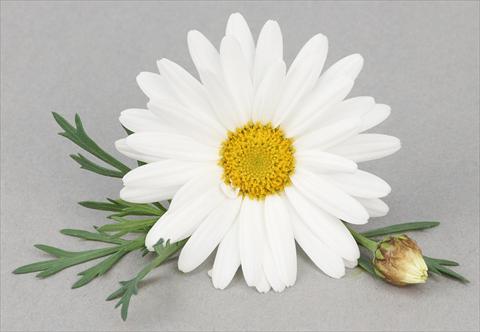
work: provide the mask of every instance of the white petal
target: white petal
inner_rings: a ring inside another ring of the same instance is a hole
[[[343,261],[345,265],[345,267],[352,269],[356,267],[357,267],[358,263],[358,261],[356,260],[352,261],[344,259],[343,260]]]
[[[195,161],[214,161],[218,159],[218,151],[214,148],[208,146],[192,139],[186,136],[153,132],[143,132],[141,133],[134,133],[126,138],[128,146],[141,153],[156,156],[160,158],[166,158]]]
[[[375,100],[371,97],[362,96],[347,99],[330,107],[325,108],[317,112],[310,118],[303,122],[302,125],[294,128],[298,132],[314,130],[319,127],[328,126],[347,119],[355,119],[360,120],[361,124],[359,130],[361,130],[363,125],[363,116],[371,110],[372,110],[375,105]]]
[[[285,82],[285,77],[286,65],[282,60],[271,65],[257,89],[255,94],[252,113],[252,121],[259,121],[263,123],[268,123],[272,121],[278,102],[283,90]]]
[[[192,179],[178,190],[169,206],[168,212],[175,212],[175,211],[184,209],[193,200],[199,195],[207,189],[216,187],[220,188],[222,183],[220,179],[223,171],[220,167],[214,164],[211,169],[209,169],[207,173],[203,173],[200,175]]]
[[[143,72],[138,75],[136,79],[139,86],[146,96],[147,95],[150,99],[171,99],[171,93],[170,89],[166,83],[164,78],[157,74],[148,72]]]
[[[335,106],[331,111],[331,116],[339,115],[345,117],[339,117],[338,120],[348,116],[352,116],[353,115],[358,117],[362,116],[371,110],[375,105],[375,98],[368,96],[360,96],[347,99]]]
[[[334,278],[341,278],[345,273],[345,267],[341,257],[328,248],[321,240],[314,236],[310,229],[297,217],[293,217],[293,224],[295,239],[307,255],[314,263],[314,264],[326,274]]]
[[[242,125],[242,121],[240,117],[240,114],[234,101],[223,81],[223,77],[220,78],[211,72],[205,72],[203,77],[209,99],[220,123],[226,128],[231,131],[233,131],[238,127]]]
[[[398,138],[391,136],[379,134],[361,134],[351,138],[340,144],[329,149],[328,152],[340,155],[350,159],[356,162],[359,162],[379,159],[392,154],[399,150],[401,146],[400,140]]]
[[[218,147],[220,142],[226,137],[226,130],[222,128],[219,130],[217,126],[211,127],[208,119],[203,116],[199,113],[192,115],[190,111],[183,105],[167,100],[155,100],[148,103],[148,107],[168,129],[161,132],[166,133],[171,133],[189,136],[196,140],[198,140],[214,147]]]
[[[183,272],[190,272],[200,265],[213,251],[224,237],[236,218],[240,207],[241,199],[238,198],[233,200],[225,200],[223,204],[211,212],[195,231],[183,248],[179,257],[178,264],[179,269]]]
[[[178,99],[187,109],[191,111],[192,116],[206,122],[210,126],[219,130],[221,127],[216,118],[205,91],[204,87],[189,73],[179,65],[167,59],[162,59],[157,62],[157,64],[161,74],[165,76],[168,82]]]
[[[133,203],[146,203],[159,202],[168,199],[172,198],[179,189],[181,187],[179,186],[158,187],[154,188],[142,186],[143,187],[136,187],[131,186],[125,187],[120,191],[120,198],[126,201]]]
[[[219,54],[218,52],[208,39],[201,33],[198,31],[194,30],[189,32],[187,38],[189,51],[192,59],[196,67],[200,77],[204,81],[204,72],[211,72],[217,75],[221,75],[221,70]]]
[[[153,188],[158,187],[171,187],[183,185],[193,177],[201,172],[207,172],[207,165],[200,163],[190,162],[175,160],[163,160],[141,166],[134,169],[127,173],[123,178],[123,183],[125,186]]]
[[[384,180],[373,174],[361,170],[357,170],[355,173],[349,174],[344,173],[332,174],[329,175],[329,179],[335,183],[340,189],[353,196],[368,198],[375,198],[387,196],[391,191],[391,187]]]
[[[326,37],[321,34],[317,34],[308,41],[300,51],[290,67],[287,74],[285,90],[274,118],[274,125],[280,124],[293,109],[299,100],[303,97],[305,93],[311,90],[317,80],[325,61],[328,50],[328,42]]]
[[[387,105],[383,104],[376,104],[373,108],[373,109],[368,112],[363,116],[362,120],[362,124],[361,131],[365,131],[370,129],[376,126],[381,123],[388,118],[391,112],[391,108]]]
[[[289,71],[294,71],[299,70],[300,67],[305,66],[304,61],[311,61],[310,57],[317,57],[317,62],[324,62],[326,55],[328,51],[328,42],[327,37],[319,33],[309,39],[302,48],[299,52],[294,60],[291,65]],[[322,69],[323,65],[315,64],[314,62],[310,62],[311,69],[319,73]]]
[[[303,223],[309,227],[310,231],[332,250],[343,258],[350,260],[356,260],[360,255],[358,246],[349,231],[339,219],[327,213],[313,204],[294,187],[288,187],[285,191],[289,201]]]
[[[153,250],[153,246],[161,239],[165,241],[169,240],[173,243],[184,239],[190,236],[197,228],[200,223],[217,207],[225,203],[226,198],[220,194],[219,187],[214,188],[204,188],[203,192],[198,192],[196,197],[188,204],[184,206],[181,210],[179,209],[173,212],[169,211],[160,218],[149,231],[145,241],[145,245],[149,250]]]
[[[342,101],[346,97],[353,87],[353,80],[345,77],[340,77],[335,81],[334,81],[329,84],[317,84],[314,90],[307,95],[299,104],[297,108],[293,111],[285,122],[286,131],[291,135],[297,135],[302,132],[302,129],[312,122],[313,117],[317,118],[323,113],[327,112],[332,106]]]
[[[256,88],[261,83],[269,69],[271,64],[283,61],[283,42],[281,30],[277,22],[269,20],[264,25],[259,35],[255,55],[255,59],[253,79],[254,85]]]
[[[252,82],[248,67],[239,45],[237,41],[231,37],[227,36],[222,39],[220,50],[220,57],[224,75],[225,81],[228,87],[230,93],[237,107],[242,123],[246,123],[250,118],[253,99],[253,89]]]
[[[184,105],[197,107],[202,106],[208,106],[202,86],[192,75],[179,65],[167,59],[163,58],[157,62],[158,69],[164,78],[165,77],[175,94]]]
[[[371,217],[380,217],[384,216],[389,212],[389,208],[387,204],[382,201],[381,199],[375,198],[368,199],[366,198],[362,198],[358,197],[357,199],[366,209]]]
[[[301,167],[305,167],[310,170],[316,173],[317,172],[323,173],[332,172],[345,172],[352,173],[357,170],[357,164],[349,159],[333,154],[325,152],[324,152],[317,149],[313,150],[301,150],[295,152],[295,157],[297,165],[301,165]]]
[[[153,131],[172,132],[166,125],[162,123],[158,117],[153,114],[150,110],[142,109],[128,109],[121,112],[119,119],[120,123],[126,128],[133,132],[149,131]]]
[[[211,275],[212,275],[212,281],[215,288],[224,289],[232,280],[240,264],[240,256],[238,242],[238,221],[235,221],[226,235],[221,242],[217,250],[215,259]]]
[[[280,275],[280,279],[288,286],[292,286],[296,282],[297,265],[295,244],[293,230],[290,219],[289,209],[285,197],[276,195],[271,195],[265,198],[265,223],[266,235],[272,254],[274,261]]]
[[[267,293],[270,289],[270,285],[263,270],[263,268],[260,272],[260,273],[255,284],[255,286],[258,292],[263,293]]]
[[[255,51],[255,47],[253,38],[251,32],[247,23],[241,14],[235,13],[229,16],[226,28],[226,36],[230,36],[236,39],[241,49],[246,61],[247,67],[251,69],[253,66],[253,60]]]
[[[275,264],[271,250],[268,244],[265,245],[263,260],[263,268],[267,281],[276,292],[282,292],[286,287],[285,283],[281,280],[279,272]],[[292,238],[293,236],[293,229],[292,231]],[[296,265],[295,268],[296,271]],[[295,241],[294,244],[295,246]]]
[[[256,201],[245,198],[242,205],[239,216],[239,244],[241,263],[243,274],[247,285],[251,286],[255,286],[260,275],[263,274],[262,267],[262,256],[258,254],[263,252],[263,247],[265,238],[263,233],[264,227],[264,204],[260,201]]]
[[[332,65],[326,72],[320,76],[320,81],[325,84],[334,80],[340,76],[345,76],[355,80],[360,72],[363,66],[364,61],[362,56],[359,54],[353,54],[343,58]]]
[[[332,184],[321,175],[316,175],[303,169],[297,169],[295,174],[291,179],[296,188],[320,208],[340,219],[353,224],[363,224],[367,222],[369,216],[367,212],[361,204],[353,198]]]
[[[388,105],[380,104],[375,104],[375,101],[372,97],[362,96],[360,97],[350,98],[338,104],[331,108],[321,117],[316,117],[310,121],[310,128],[323,124],[324,125],[330,124],[350,117],[360,118],[362,122],[360,129],[360,131],[365,131],[372,128],[385,120],[390,114],[391,110]]]
[[[350,118],[319,129],[301,136],[295,140],[294,144],[297,150],[308,149],[318,149],[325,150],[340,143],[357,134],[359,129],[360,123],[359,119],[354,119]]]
[[[125,138],[118,140],[115,142],[115,146],[118,151],[128,157],[137,160],[145,162],[153,162],[161,160],[161,158],[160,157],[148,154],[141,153],[132,148],[133,147],[128,146],[126,138]]]

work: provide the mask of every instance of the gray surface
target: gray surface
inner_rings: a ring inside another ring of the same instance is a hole
[[[479,2],[425,2],[255,3],[121,2],[43,3],[2,2],[1,29],[1,139],[1,326],[2,330],[270,330],[479,330],[479,324],[479,50]],[[32,275],[12,276],[14,267],[47,257],[31,247],[35,243],[47,243],[69,248],[85,248],[86,244],[60,235],[60,228],[86,228],[103,223],[102,214],[79,207],[75,201],[117,196],[121,182],[83,172],[67,156],[77,149],[57,135],[58,130],[49,112],[57,111],[71,119],[76,111],[84,117],[87,129],[113,152],[112,141],[124,135],[117,121],[119,111],[131,107],[141,107],[147,102],[135,83],[136,74],[145,70],[154,71],[157,58],[167,57],[193,70],[186,44],[186,32],[196,27],[218,44],[228,15],[235,11],[242,11],[256,35],[266,19],[273,18],[280,22],[285,37],[287,61],[291,61],[301,45],[316,32],[322,32],[330,38],[329,64],[347,54],[358,52],[365,56],[366,64],[352,95],[371,95],[392,106],[393,114],[378,130],[401,138],[404,148],[392,157],[363,165],[389,181],[394,190],[387,199],[392,211],[387,217],[370,221],[369,227],[404,221],[437,219],[443,222],[440,228],[414,235],[427,254],[457,260],[463,264],[457,269],[472,280],[469,286],[437,277],[424,286],[399,289],[374,280],[355,269],[340,281],[323,276],[303,255],[299,260],[297,285],[283,293],[262,295],[247,287],[238,273],[228,290],[218,291],[213,288],[206,273],[211,261],[187,276],[178,272],[173,262],[153,273],[132,303],[129,320],[123,323],[113,305],[104,301],[105,296],[117,288],[117,280],[126,280],[143,264],[136,256],[129,257],[104,278],[78,290],[69,289],[81,268],[71,269],[41,282]]]

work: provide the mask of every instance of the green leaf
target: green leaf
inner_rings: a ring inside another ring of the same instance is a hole
[[[42,271],[36,276],[44,278],[54,274],[68,267],[108,255],[116,251],[115,247],[110,248],[105,248],[80,252],[72,252],[73,255],[68,257],[62,257],[52,260],[44,261],[31,264],[20,267],[16,269],[13,273],[18,274],[36,272]]]
[[[438,270],[443,274],[454,279],[456,279],[464,283],[469,283],[469,280],[464,277],[461,275],[448,268],[444,267],[446,266],[438,265],[440,266],[436,266],[437,270]]]
[[[71,158],[77,162],[80,166],[80,168],[105,176],[118,178],[122,178],[125,174],[119,171],[106,168],[99,165],[91,161],[79,153],[80,154],[74,154],[70,155]]]
[[[78,288],[83,286],[87,284],[97,277],[101,276],[111,269],[120,259],[129,252],[122,250],[115,253],[99,263],[88,269],[79,273],[82,277],[76,282],[72,286],[72,288]]]
[[[92,209],[104,211],[118,212],[125,208],[121,205],[116,203],[108,202],[88,201],[82,201],[77,204],[90,209]]]
[[[38,244],[37,244],[33,246],[53,256],[58,257],[71,257],[76,254],[75,253],[75,252],[66,251],[58,248],[46,245]]]
[[[442,259],[434,259],[426,256],[423,257],[426,258],[435,260],[436,263],[441,265],[448,266],[459,266],[459,263],[458,263],[454,261]]]
[[[119,244],[119,245],[123,244],[128,243],[128,241],[123,239],[105,234],[90,232],[82,230],[72,229],[64,229],[60,231],[60,232],[65,235],[80,238],[86,240],[93,241],[97,241],[106,243]]]
[[[119,212],[115,214],[110,215],[109,218],[115,217],[134,216],[160,216],[164,214],[164,211],[161,211],[161,210],[151,206],[146,206],[130,207],[126,207],[124,208]]]
[[[138,209],[145,208],[150,208],[155,210],[153,211],[158,211],[155,213],[162,213],[162,214],[167,211],[167,209],[157,202],[149,204],[141,204],[128,202],[120,199],[118,199],[117,202],[126,206],[134,208],[140,208]]]
[[[81,120],[78,114],[75,115],[75,126],[72,125],[57,113],[53,112],[53,116],[57,123],[65,131],[59,134],[65,137],[80,147],[94,156],[117,169],[122,176],[126,174],[130,169],[130,168],[103,150],[89,137],[84,128]],[[99,171],[98,167],[104,168],[103,173],[107,169],[97,165],[89,161],[81,155],[75,157],[74,159],[78,162],[80,161],[85,165],[84,168],[91,170],[95,169]]]
[[[87,262],[88,261],[103,257],[114,253],[118,251],[118,247],[107,247],[109,248],[104,248],[84,251],[75,253],[75,255],[70,257],[62,257],[52,261],[50,265],[36,276],[40,278],[45,278],[52,275],[57,273],[69,267]]]
[[[435,273],[439,275],[443,275],[455,279],[464,283],[468,283],[469,281],[468,279],[450,269],[444,266],[456,266],[460,265],[456,262],[448,260],[432,258],[427,256],[423,256],[428,268],[429,272]]]
[[[181,241],[171,244],[167,242],[164,247],[162,243],[155,246],[155,251],[157,252],[157,256],[147,265],[133,278],[129,280],[120,282],[121,287],[109,295],[106,300],[108,301],[120,298],[114,308],[121,306],[121,316],[124,321],[127,319],[128,311],[131,298],[138,293],[139,282],[154,269],[164,262],[170,256],[181,249],[186,243],[187,239]]]
[[[386,227],[376,229],[361,233],[365,236],[370,238],[398,233],[401,233],[409,231],[420,230],[431,228],[438,226],[440,223],[436,221],[422,221],[418,222],[413,222],[398,224]]]
[[[108,202],[87,201],[79,202],[79,204],[85,207],[98,210],[116,212],[116,213],[107,217],[111,219],[113,217],[136,216],[146,215],[144,216],[161,216],[165,213],[166,209],[162,207],[159,208],[152,204],[139,204],[127,202],[120,199],[115,200],[108,198]]]
[[[115,224],[110,224],[104,225],[98,228],[98,232],[112,232],[117,231],[121,232],[142,231],[147,231],[159,218],[140,219],[134,220],[130,220],[119,217],[112,217],[112,219],[119,222]]]
[[[57,273],[69,267],[80,264],[119,252],[129,252],[134,250],[143,248],[145,237],[144,235],[136,239],[128,241],[122,239],[122,244],[110,247],[77,252],[67,251],[53,247],[44,245],[36,245],[37,248],[53,255],[58,258],[51,260],[38,262],[20,267],[13,271],[13,273],[18,274],[38,272],[37,277],[44,278]]]
[[[74,127],[67,122],[62,116],[55,112],[52,112],[52,114],[54,118],[60,127],[65,130],[65,133],[67,133],[71,135],[74,135],[76,130],[75,127]]]
[[[30,264],[22,266],[18,268],[13,271],[14,274],[23,274],[36,272],[45,270],[46,269],[57,260],[49,260],[47,261],[43,261]]]

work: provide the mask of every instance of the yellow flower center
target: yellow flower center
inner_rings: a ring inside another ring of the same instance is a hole
[[[273,128],[271,124],[265,124],[249,122],[245,126],[238,128],[233,132],[229,132],[227,139],[223,142],[220,151],[220,159],[219,164],[224,168],[223,179],[225,183],[238,190],[241,195],[254,199],[261,199],[270,194],[278,193],[291,183],[290,177],[293,173],[295,168],[294,148],[292,139],[286,138],[283,131],[279,128]]]

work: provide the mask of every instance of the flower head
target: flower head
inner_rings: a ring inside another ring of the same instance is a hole
[[[408,284],[424,283],[428,277],[428,268],[423,258],[421,250],[418,246],[415,241],[410,238],[406,235],[392,236],[385,239],[379,243],[375,252],[374,263],[375,273],[390,283],[401,286]]]
[[[121,113],[120,122],[134,133],[116,143],[117,149],[127,156],[148,163],[131,171],[123,179],[124,185],[120,197],[129,202],[144,203],[173,199],[169,209],[149,231],[145,244],[151,251],[160,238],[174,242],[189,238],[179,257],[178,268],[186,273],[196,268],[217,248],[211,276],[215,288],[226,288],[240,265],[247,284],[263,292],[273,288],[277,292],[293,285],[296,279],[296,241],[319,268],[331,277],[338,278],[344,275],[346,266],[354,266],[359,256],[357,244],[341,220],[354,224],[365,224],[368,218],[385,215],[389,208],[380,199],[390,192],[390,186],[377,176],[358,169],[357,163],[389,156],[400,148],[400,141],[392,136],[363,133],[389,117],[390,107],[376,103],[372,97],[358,97],[346,99],[363,65],[363,59],[358,53],[345,57],[321,74],[328,49],[327,38],[321,34],[315,35],[304,45],[288,69],[284,61],[282,34],[276,21],[267,21],[255,41],[245,20],[240,14],[232,14],[229,19],[219,51],[198,31],[188,32],[188,47],[199,76],[199,81],[178,65],[166,59],[158,61],[160,74],[142,73],[137,77],[138,85],[149,98],[147,109],[130,109]]]

